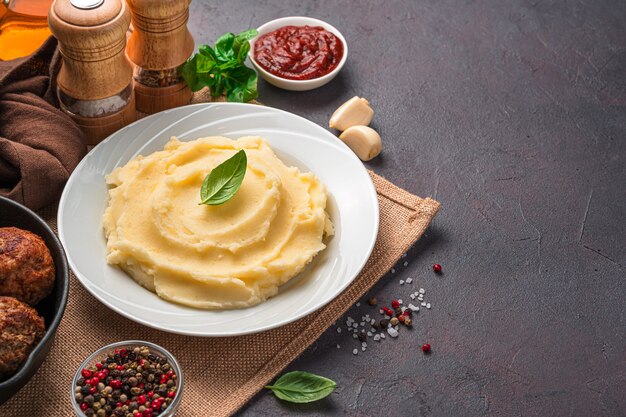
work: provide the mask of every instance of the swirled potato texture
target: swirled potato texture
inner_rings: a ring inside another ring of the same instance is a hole
[[[265,140],[259,137],[245,137],[235,140],[222,137],[207,137],[184,143],[173,137],[162,150],[145,157],[139,156],[108,175],[109,203],[102,220],[107,243],[107,263],[120,267],[144,287],[166,300],[201,309],[228,309],[248,307],[264,301],[278,292],[278,287],[299,273],[325,246],[322,239],[333,234],[333,226],[326,211],[327,189],[313,173],[301,173],[297,168],[286,166],[274,153]],[[244,148],[248,160],[246,173],[239,191],[226,203],[214,206],[200,204],[200,190],[203,180],[211,170],[240,150]]]

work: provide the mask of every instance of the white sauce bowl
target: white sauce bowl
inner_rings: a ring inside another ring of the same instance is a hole
[[[266,81],[275,86],[284,89],[294,91],[308,91],[322,86],[328,83],[337,75],[344,65],[347,59],[348,53],[348,48],[346,40],[340,32],[333,26],[321,20],[307,17],[291,16],[273,20],[264,24],[257,29],[258,35],[250,41],[250,51],[248,55],[251,62],[257,71]],[[293,80],[280,77],[270,73],[263,68],[255,61],[254,56],[255,42],[261,36],[285,26],[306,26],[319,26],[327,30],[337,36],[342,43],[344,48],[343,56],[336,68],[329,73],[320,77],[307,80]]]

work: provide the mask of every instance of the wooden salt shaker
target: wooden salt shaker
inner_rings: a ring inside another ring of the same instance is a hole
[[[138,111],[150,114],[189,103],[192,94],[180,73],[181,65],[192,55],[194,48],[194,41],[187,27],[190,0],[126,0],[131,11],[131,16],[134,29],[128,41],[127,55],[136,66],[134,70],[136,105]]]
[[[123,0],[55,0],[48,14],[48,20],[51,31],[59,41],[59,49],[62,56],[62,63],[57,79],[57,91],[62,110],[69,114],[85,133],[89,144],[94,145],[115,131],[135,120],[136,116],[132,76],[132,65],[125,55],[126,33],[130,24],[130,12]]]

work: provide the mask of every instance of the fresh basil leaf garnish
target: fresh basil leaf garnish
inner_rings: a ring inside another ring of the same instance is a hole
[[[240,150],[231,157],[223,162],[212,170],[204,179],[200,192],[201,204],[210,205],[219,205],[224,203],[231,199],[238,191],[243,181],[246,172],[247,164],[247,157],[244,150]]]
[[[265,386],[265,388],[272,390],[275,396],[286,401],[296,403],[306,403],[316,401],[326,397],[332,393],[336,387],[336,383],[330,379],[310,373],[302,371],[293,371],[283,375],[272,385]]]

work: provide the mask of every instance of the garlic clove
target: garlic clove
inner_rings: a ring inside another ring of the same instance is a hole
[[[338,130],[343,131],[353,126],[360,125],[369,125],[373,117],[374,113],[373,109],[370,106],[368,100],[355,96],[340,106],[332,115],[329,122],[329,127],[334,128]]]
[[[339,137],[344,143],[346,143],[359,158],[364,161],[368,161],[379,155],[382,149],[382,143],[380,135],[373,129],[367,126],[360,125],[350,127],[343,132]]]

